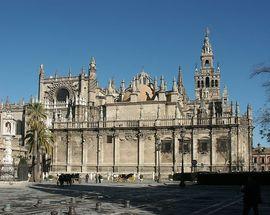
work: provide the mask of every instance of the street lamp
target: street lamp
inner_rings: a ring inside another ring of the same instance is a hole
[[[182,161],[181,170],[181,178],[179,186],[181,187],[185,187],[184,174],[184,141],[185,133],[185,129],[182,127],[180,131],[181,143],[181,155],[182,159],[181,163]]]
[[[160,155],[161,145],[161,141],[159,137],[157,137],[155,147],[156,147],[157,155],[158,169],[158,174],[157,181],[159,184],[161,179],[160,170]]]

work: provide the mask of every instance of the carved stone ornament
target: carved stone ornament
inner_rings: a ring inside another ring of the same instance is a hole
[[[138,132],[140,133],[137,133],[137,137],[139,138],[143,138],[145,136],[142,132]]]
[[[133,138],[131,134],[126,134],[125,137],[126,140],[131,140]]]
[[[78,83],[70,81],[62,81],[60,82],[52,82],[51,85],[47,86],[49,90],[47,91],[47,95],[50,102],[53,102],[54,99],[57,91],[59,89],[64,88],[68,90],[72,98],[78,90]]]

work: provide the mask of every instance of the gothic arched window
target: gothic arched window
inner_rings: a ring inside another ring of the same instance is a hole
[[[143,84],[146,85],[147,81],[146,77],[143,77]]]
[[[210,85],[210,81],[209,77],[206,77],[205,81],[206,83],[206,87],[209,87]]]
[[[17,120],[16,123],[16,133],[17,135],[21,135],[22,133],[22,121],[21,120]]]
[[[164,139],[166,140],[162,140],[161,143],[162,143],[161,148],[161,152],[164,153],[171,153],[172,151],[172,140],[170,139]]]
[[[197,84],[197,88],[200,88],[200,81],[198,79]]]
[[[68,97],[69,99],[69,92],[68,90],[64,88],[60,88],[60,90],[59,88],[56,94],[56,98],[58,102],[65,102]]]
[[[203,154],[209,152],[210,150],[210,139],[208,138],[201,138],[203,139],[199,139],[198,142],[198,151]]]
[[[215,87],[218,87],[218,80],[215,80]]]
[[[211,87],[214,87],[214,80],[211,80]]]
[[[179,140],[179,153],[180,155],[183,151],[184,154],[190,153],[191,141],[190,139],[184,139],[182,144],[182,140],[180,138]]]
[[[202,89],[204,86],[204,81],[202,79],[201,84]]]
[[[205,60],[205,67],[209,67],[210,66],[209,61],[210,60]]]

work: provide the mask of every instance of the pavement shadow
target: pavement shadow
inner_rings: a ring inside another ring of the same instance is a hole
[[[125,201],[129,200],[132,208],[138,208],[143,211],[150,212],[156,214],[176,214],[177,205],[178,197],[177,193],[185,192],[176,185],[165,186],[163,185],[148,185],[137,187],[119,184],[111,186],[98,185],[94,184],[75,184],[71,186],[66,185],[62,186],[58,186],[51,184],[33,184],[30,188],[45,192],[52,194],[59,194],[67,197],[71,197],[87,199],[107,203],[114,203],[119,204],[124,206]]]

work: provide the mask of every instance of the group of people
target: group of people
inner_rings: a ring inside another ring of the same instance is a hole
[[[101,183],[103,179],[102,175],[97,173],[95,175],[95,182],[97,183]],[[89,181],[89,174],[86,174],[85,178],[85,182],[88,183]]]

